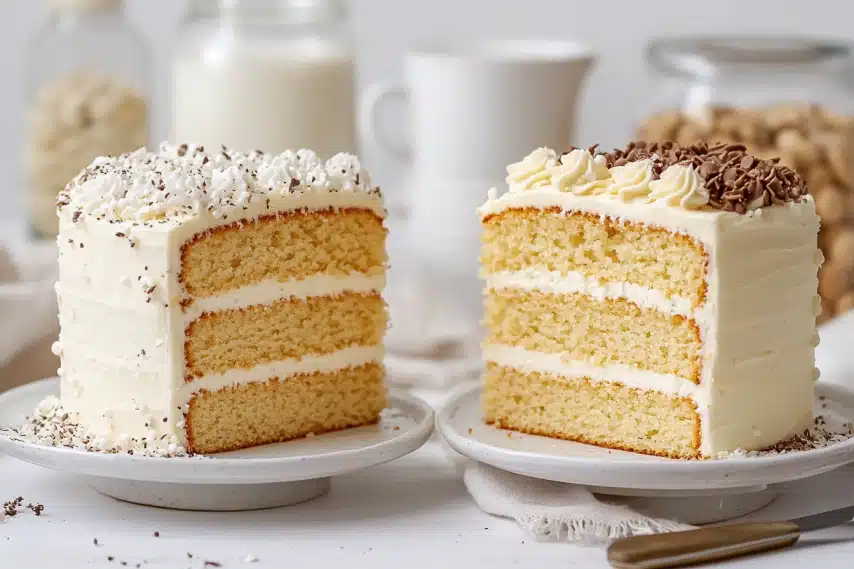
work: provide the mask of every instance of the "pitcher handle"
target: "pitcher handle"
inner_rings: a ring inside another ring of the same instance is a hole
[[[359,115],[360,129],[366,140],[370,145],[391,156],[396,160],[406,165],[410,164],[412,160],[412,150],[410,144],[405,141],[397,141],[384,130],[380,123],[380,115],[382,108],[392,101],[398,101],[407,107],[409,103],[409,92],[404,85],[394,82],[382,82],[370,86],[363,92]]]

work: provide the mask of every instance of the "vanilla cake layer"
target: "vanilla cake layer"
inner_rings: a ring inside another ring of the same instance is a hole
[[[674,375],[699,384],[702,344],[696,322],[681,315],[670,315],[651,308],[643,308],[623,298],[607,298],[599,300],[580,292],[556,294],[539,290],[526,290],[515,288],[489,289],[486,295],[484,320],[488,332],[486,342],[491,345],[517,346],[531,351],[561,354],[564,358],[602,367],[617,364],[661,374]]]
[[[678,165],[654,178],[650,160],[610,168],[582,163],[584,150],[572,150],[569,163],[553,166],[539,157],[509,169],[511,191],[501,196],[494,193],[479,211],[484,224],[482,276],[486,283],[487,338],[483,351],[489,370],[501,369],[504,385],[516,385],[519,391],[507,400],[486,373],[485,414],[506,427],[562,437],[670,456],[709,457],[738,449],[763,449],[800,432],[811,424],[814,387],[815,322],[818,309],[817,269],[822,260],[816,245],[818,222],[812,198],[804,195],[744,214],[702,206],[702,180],[689,166]],[[587,402],[614,401],[614,420],[648,404],[667,414],[671,400],[691,406],[698,437],[683,434],[658,446],[643,446],[647,435],[639,426],[610,424],[613,436],[605,442],[597,426],[576,420],[574,411],[562,417],[560,409],[575,399]],[[525,379],[537,374],[560,379],[563,389]],[[545,422],[542,410],[554,395],[553,415]],[[630,390],[636,397],[622,397],[619,390]],[[697,363],[688,374],[685,360]]]
[[[286,390],[283,386],[294,378],[335,376],[340,370],[381,367],[386,310],[379,296],[385,284],[385,211],[381,196],[353,156],[341,155],[323,164],[310,153],[272,156],[204,152],[190,145],[117,158],[99,159],[60,196],[59,279],[57,290],[60,307],[61,402],[105,448],[125,445],[128,440],[146,440],[199,453],[186,438],[190,403],[198,393],[228,392],[255,393],[249,386],[276,383],[279,401]],[[263,404],[250,397],[241,412],[247,417],[262,417]],[[136,198],[122,197],[122,192],[147,194]],[[204,430],[197,421],[195,435],[201,440]],[[321,338],[325,330],[335,331],[331,337]]]
[[[266,381],[197,392],[190,398],[187,416],[187,432],[189,447],[200,453],[212,453],[298,438],[311,434],[317,434],[375,423],[387,402],[382,364],[373,363],[356,367],[347,367],[333,372],[300,374],[284,378],[273,377]]]
[[[369,275],[384,275],[387,258],[384,244],[386,232],[382,218],[370,210],[359,209],[327,210],[316,211],[291,211],[276,215],[264,215],[247,223],[240,222],[218,227],[195,237],[183,245],[181,250],[182,270],[179,279],[189,293],[195,297],[209,297],[267,280],[279,281],[302,280],[319,273],[330,276]]]
[[[347,292],[331,296],[314,296],[302,299],[285,298],[266,304],[208,313],[189,323],[185,330],[184,356],[186,364],[185,371],[188,381],[210,374],[218,374],[233,368],[246,369],[256,365],[309,355],[329,354],[351,346],[374,346],[380,344],[386,329],[385,303],[378,293],[364,294]]]
[[[502,428],[625,450],[678,458],[695,458],[699,456],[700,422],[695,403],[687,398],[673,397],[652,389],[634,389],[616,382],[595,382],[584,376],[566,377],[543,372],[526,372],[489,363],[484,374],[484,391],[485,421]]]
[[[487,215],[483,221],[482,269],[485,273],[516,272],[531,268],[546,268],[564,275],[578,274],[605,282],[627,283],[661,291],[665,296],[685,298],[697,306],[703,302],[706,292],[707,255],[701,242],[687,235],[674,233],[664,228],[576,211],[562,211],[560,207],[509,209]]]

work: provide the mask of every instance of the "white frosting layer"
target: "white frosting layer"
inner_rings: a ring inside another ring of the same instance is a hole
[[[701,416],[701,451],[706,457],[739,448],[756,449],[767,447],[805,428],[811,420],[814,383],[815,311],[817,295],[817,270],[822,260],[816,242],[818,219],[812,198],[766,207],[744,215],[708,209],[685,209],[667,205],[667,198],[649,202],[623,201],[610,194],[576,195],[545,184],[535,189],[509,192],[499,197],[493,193],[479,211],[483,218],[510,209],[533,208],[585,213],[662,228],[697,239],[710,257],[707,272],[708,291],[705,304],[692,312],[703,338],[702,369],[699,391],[687,395],[708,409]],[[489,286],[535,288],[550,291],[584,292],[599,297],[622,296],[640,305],[670,313],[690,314],[686,299],[672,298],[624,283],[595,283],[574,275],[555,275],[540,267],[522,272],[485,275]],[[635,370],[647,378],[649,389],[665,383],[655,374]],[[600,370],[599,375],[584,374],[602,379],[616,378],[617,370]],[[642,376],[632,374],[628,380],[641,387]],[[544,361],[529,357],[529,366]],[[674,195],[690,196],[678,188]]]
[[[270,304],[275,301],[286,298],[303,298],[336,295],[344,292],[369,293],[382,291],[386,281],[385,275],[365,275],[356,273],[345,277],[340,277],[325,275],[313,275],[301,280],[292,280],[285,282],[270,279],[232,291],[215,296],[196,299],[185,311],[185,321],[189,322],[196,319],[203,313],[231,309],[239,309],[258,304]]]
[[[576,149],[559,157],[553,149],[543,147],[536,150],[519,162],[508,166],[506,179],[511,193],[521,193],[539,189],[567,192],[580,196],[607,194],[621,201],[634,203],[657,202],[661,205],[680,207],[684,209],[699,209],[709,202],[709,192],[705,189],[704,181],[692,166],[672,165],[663,171],[659,180],[655,180],[652,159],[633,161],[608,169],[604,155],[593,156],[588,150]]]
[[[370,346],[368,347],[349,347],[330,354],[306,356],[300,358],[262,364],[249,369],[233,369],[221,374],[211,374],[182,385],[175,398],[183,404],[189,402],[192,397],[201,390],[213,391],[227,387],[236,386],[265,381],[275,376],[282,380],[298,375],[316,373],[327,373],[349,367],[355,367],[374,362],[381,362],[384,355],[384,346]]]
[[[100,157],[76,177],[60,195],[57,202],[62,210],[70,210],[80,216],[89,216],[110,221],[131,221],[147,223],[178,223],[206,212],[217,218],[237,215],[241,217],[248,206],[276,197],[288,197],[318,193],[368,194],[379,197],[379,190],[372,183],[368,172],[362,169],[358,158],[349,154],[338,154],[324,162],[311,150],[286,151],[278,155],[269,155],[256,151],[246,154],[228,149],[207,149],[194,145],[172,145],[164,143],[155,153],[143,149],[117,157]]]
[[[140,438],[165,436],[184,443],[183,418],[186,390],[184,379],[184,330],[187,320],[204,310],[271,302],[278,295],[310,295],[314,291],[376,290],[382,287],[382,277],[353,275],[345,279],[318,276],[300,283],[265,283],[214,298],[196,299],[185,315],[180,304],[188,296],[178,279],[181,269],[181,246],[195,235],[238,220],[235,216],[218,217],[206,208],[189,217],[171,218],[162,222],[117,221],[88,215],[75,215],[75,207],[65,206],[59,213],[59,275],[58,292],[61,331],[57,351],[61,353],[61,402],[67,410],[78,413],[82,423],[97,434],[114,438],[123,435]],[[272,194],[263,200],[252,200],[240,209],[240,219],[251,220],[261,216],[303,210],[356,208],[369,210],[382,217],[385,213],[381,196],[374,192],[315,189],[303,192]]]
[[[585,362],[565,360],[561,354],[552,354],[527,350],[516,346],[486,345],[483,351],[484,360],[504,366],[513,367],[528,373],[533,372],[543,372],[565,377],[587,377],[593,381],[603,381],[618,382],[635,389],[654,389],[675,397],[689,398],[695,402],[700,413],[704,413],[708,407],[708,393],[692,382],[678,376],[648,372],[623,365],[614,365],[602,367],[592,365]]]
[[[617,282],[602,282],[598,279],[587,277],[581,273],[573,271],[566,274],[541,268],[530,268],[520,271],[506,271],[482,274],[488,288],[493,289],[516,288],[528,290],[536,290],[556,294],[581,293],[589,295],[598,300],[624,298],[644,308],[651,308],[668,314],[681,315],[689,317],[702,316],[702,310],[694,310],[690,299],[678,297],[669,298],[659,291],[631,283]]]

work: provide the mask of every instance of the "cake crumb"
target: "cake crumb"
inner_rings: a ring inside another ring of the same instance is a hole
[[[4,503],[3,514],[7,517],[15,517],[18,513],[18,508],[22,507],[23,501],[23,497],[19,496]]]
[[[729,452],[722,452],[717,455],[717,459],[750,458],[772,456],[819,449],[828,447],[848,440],[854,437],[854,425],[847,422],[836,425],[828,425],[827,419],[820,414],[814,418],[814,426],[805,430],[801,433],[762,450],[751,450],[739,449]]]
[[[30,504],[27,504],[27,508],[31,510],[36,516],[41,516],[44,510],[44,506],[42,504],[38,503],[34,505],[32,503],[28,503]]]
[[[116,433],[109,436],[98,436],[85,430],[79,423],[76,414],[65,410],[56,396],[49,396],[42,400],[21,426],[0,429],[0,435],[15,441],[108,454],[125,453],[131,455],[166,458],[179,457],[203,457],[187,452],[183,446],[164,440],[151,445],[146,438],[133,438],[121,433]]]

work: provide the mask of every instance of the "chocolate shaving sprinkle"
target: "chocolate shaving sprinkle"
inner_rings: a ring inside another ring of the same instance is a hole
[[[205,562],[204,560],[204,567],[222,567],[222,564],[216,561],[210,561],[206,560]]]
[[[698,142],[687,146],[677,144],[671,141],[663,142],[634,141],[628,144],[625,148],[603,153],[608,167],[621,166],[629,162],[647,159],[652,160],[654,177],[658,178],[663,170],[672,165],[683,165],[692,166],[704,180],[710,195],[708,204],[711,208],[745,214],[755,200],[761,200],[760,206],[764,206],[792,201],[797,202],[808,193],[805,181],[793,170],[779,164],[779,159],[763,160],[747,153],[746,147],[741,144],[734,144]]]
[[[72,222],[75,223],[76,223],[82,214],[82,212],[80,211],[75,211],[72,216]]]
[[[41,516],[44,510],[44,506],[41,504],[28,504],[27,507],[29,509],[37,516]]]

